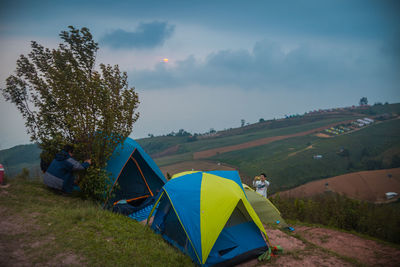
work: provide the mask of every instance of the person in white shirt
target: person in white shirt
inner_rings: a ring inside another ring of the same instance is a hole
[[[267,198],[267,189],[270,184],[270,182],[266,180],[266,176],[265,173],[261,173],[259,177],[260,177],[260,180],[256,180],[256,177],[253,181],[253,185],[256,189],[256,192],[260,194],[266,198]]]

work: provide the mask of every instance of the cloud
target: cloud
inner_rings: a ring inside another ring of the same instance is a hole
[[[170,25],[165,22],[161,22],[156,21],[149,23],[140,23],[134,32],[130,32],[120,29],[115,30],[105,35],[101,40],[101,42],[113,48],[119,49],[128,48],[135,48],[139,49],[154,48],[163,45],[166,40],[173,34],[175,27],[174,25]]]
[[[399,79],[395,77],[395,69],[390,61],[383,59],[381,48],[374,44],[343,44],[339,43],[329,44],[310,40],[309,42],[293,45],[291,49],[286,49],[284,45],[276,42],[267,40],[258,42],[249,50],[244,49],[232,50],[221,50],[210,54],[202,60],[191,56],[170,66],[160,63],[153,69],[131,71],[130,76],[138,88],[153,89],[187,87],[195,85],[216,87],[230,87],[234,86],[246,90],[256,89],[263,90],[274,90],[282,88],[286,90],[306,90],[310,91],[340,89],[345,90],[346,88],[359,89],[365,87],[392,85],[398,83]]]

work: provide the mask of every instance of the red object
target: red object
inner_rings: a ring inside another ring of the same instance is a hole
[[[0,164],[0,185],[4,183],[4,168],[2,164]]]

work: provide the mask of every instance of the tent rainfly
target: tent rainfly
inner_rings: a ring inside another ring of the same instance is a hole
[[[280,211],[272,204],[270,200],[264,197],[256,192],[247,185],[243,183],[243,188],[250,203],[260,219],[264,224],[277,225],[281,228],[288,228],[288,225],[281,216]]]
[[[110,173],[110,179],[113,187],[106,193],[108,195],[105,205],[112,205],[121,200],[123,200],[133,206],[138,206],[150,197],[156,196],[162,187],[167,181],[158,167],[152,159],[145,152],[135,140],[128,138],[116,148],[106,166],[106,171]],[[115,186],[118,181],[118,187]]]
[[[160,195],[154,207],[158,206],[151,227],[157,233],[161,234],[164,239],[191,257],[194,262],[202,266],[221,265],[231,266],[252,257],[260,255],[268,249],[268,238],[262,223],[246,198],[238,172],[234,171],[219,171],[199,172],[194,171],[176,174],[161,190]]]

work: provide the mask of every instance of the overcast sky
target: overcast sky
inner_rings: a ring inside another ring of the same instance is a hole
[[[133,130],[132,138],[142,138],[149,134],[160,135],[183,129],[192,132],[205,132],[212,128],[216,130],[240,126],[241,119],[251,123],[257,122],[260,118],[268,119],[282,117],[286,114],[303,113],[309,110],[354,105],[365,95],[370,103],[381,102],[400,103],[400,1],[373,0],[235,1],[163,1],[124,1],[120,0],[74,1],[35,1],[1,0],[0,5],[0,86],[4,87],[6,78],[15,71],[17,56],[29,53],[31,39],[49,48],[55,48],[61,41],[57,35],[69,25],[89,28],[100,46],[96,63],[118,64],[123,71],[127,71],[130,85],[136,88],[141,102],[139,110],[141,115]],[[19,144],[29,143],[29,137],[25,134],[24,122],[15,107],[0,96],[0,150]]]

